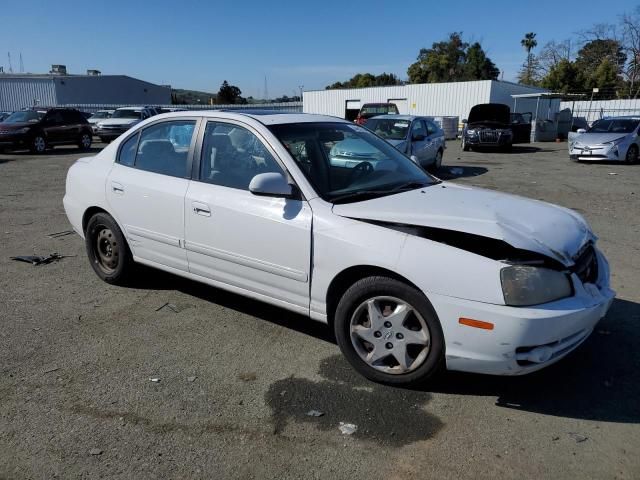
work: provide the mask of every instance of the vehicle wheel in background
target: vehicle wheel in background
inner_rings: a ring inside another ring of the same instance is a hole
[[[92,138],[90,134],[83,132],[81,136],[78,143],[78,147],[82,150],[89,150],[91,147],[92,142]]]
[[[626,163],[630,164],[634,164],[638,162],[639,154],[639,150],[637,144],[633,144],[628,148],[625,159]]]
[[[47,146],[45,138],[41,135],[36,135],[32,140],[31,142],[30,149],[32,153],[41,154],[45,152],[47,148]]]
[[[502,147],[502,150],[505,152],[512,152],[513,148],[513,145],[511,144],[507,144]]]
[[[418,384],[428,379],[442,367],[444,362],[444,337],[436,313],[427,298],[418,290],[398,280],[386,277],[378,276],[361,279],[351,286],[340,299],[336,312],[334,326],[337,342],[348,361],[360,374],[373,381],[396,385]]]
[[[98,276],[107,283],[118,285],[123,285],[133,269],[133,260],[128,246],[121,230],[113,218],[105,213],[97,213],[91,217],[87,224],[85,235],[85,244],[88,256],[92,267]]]
[[[440,169],[442,165],[443,155],[443,150],[439,149],[436,155],[434,162],[431,166],[430,168],[431,172],[435,173],[436,172]]]
[[[470,148],[465,139],[464,135],[463,134],[462,140],[461,147],[462,145],[462,150],[466,152],[470,150]]]

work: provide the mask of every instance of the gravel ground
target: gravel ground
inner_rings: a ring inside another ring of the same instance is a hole
[[[82,240],[75,234],[50,239],[47,234],[70,229],[62,205],[66,170],[79,155],[76,149],[56,149],[48,155],[0,154],[0,304],[0,478],[335,478],[397,479],[402,478],[613,478],[640,478],[640,350],[637,346],[640,339],[640,166],[570,163],[565,144],[538,144],[514,149],[513,154],[461,152],[457,143],[449,143],[441,176],[451,180],[550,201],[580,211],[592,225],[612,266],[612,285],[619,297],[587,343],[559,364],[529,376],[514,379],[446,372],[423,390],[394,389],[365,381],[347,366],[326,327],[294,314],[156,271],[146,269],[132,288],[113,287],[101,282],[88,265]],[[9,260],[10,255],[53,253],[72,256],[55,263],[37,267]],[[347,437],[338,431],[339,421],[358,425],[357,433]],[[312,408],[325,414],[317,418],[306,414]]]

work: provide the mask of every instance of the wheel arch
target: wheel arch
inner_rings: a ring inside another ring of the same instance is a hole
[[[92,206],[87,208],[83,214],[82,221],[82,233],[86,232],[87,225],[89,221],[92,216],[98,213],[104,213],[108,215],[116,222],[122,231],[122,228],[118,222],[112,214],[103,208],[98,206]]]
[[[348,288],[356,282],[364,278],[372,276],[384,276],[398,280],[420,291],[422,291],[414,283],[405,277],[393,271],[386,268],[373,265],[354,265],[343,270],[336,275],[331,281],[327,290],[326,299],[326,305],[327,321],[329,325],[333,325],[334,318],[337,307],[340,300]]]

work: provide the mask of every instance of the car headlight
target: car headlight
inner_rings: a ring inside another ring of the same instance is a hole
[[[466,132],[469,136],[473,136],[477,135],[477,131],[474,129],[468,129]]]
[[[512,135],[512,131],[509,129],[503,129],[505,130],[501,130],[501,134],[506,136],[510,136]]]
[[[97,128],[101,128],[105,125],[102,123],[98,123],[96,124]]]
[[[569,276],[564,273],[545,268],[517,265],[502,268],[500,275],[505,304],[513,306],[528,306],[541,304],[568,297],[574,293]]]
[[[604,143],[604,145],[612,146],[616,146],[623,142],[624,141],[626,137],[624,136],[622,137],[621,137],[612,141]]]

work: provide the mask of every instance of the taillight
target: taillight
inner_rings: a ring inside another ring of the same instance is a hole
[[[362,117],[358,116],[355,121],[358,125],[361,125],[365,123],[366,119]]]

